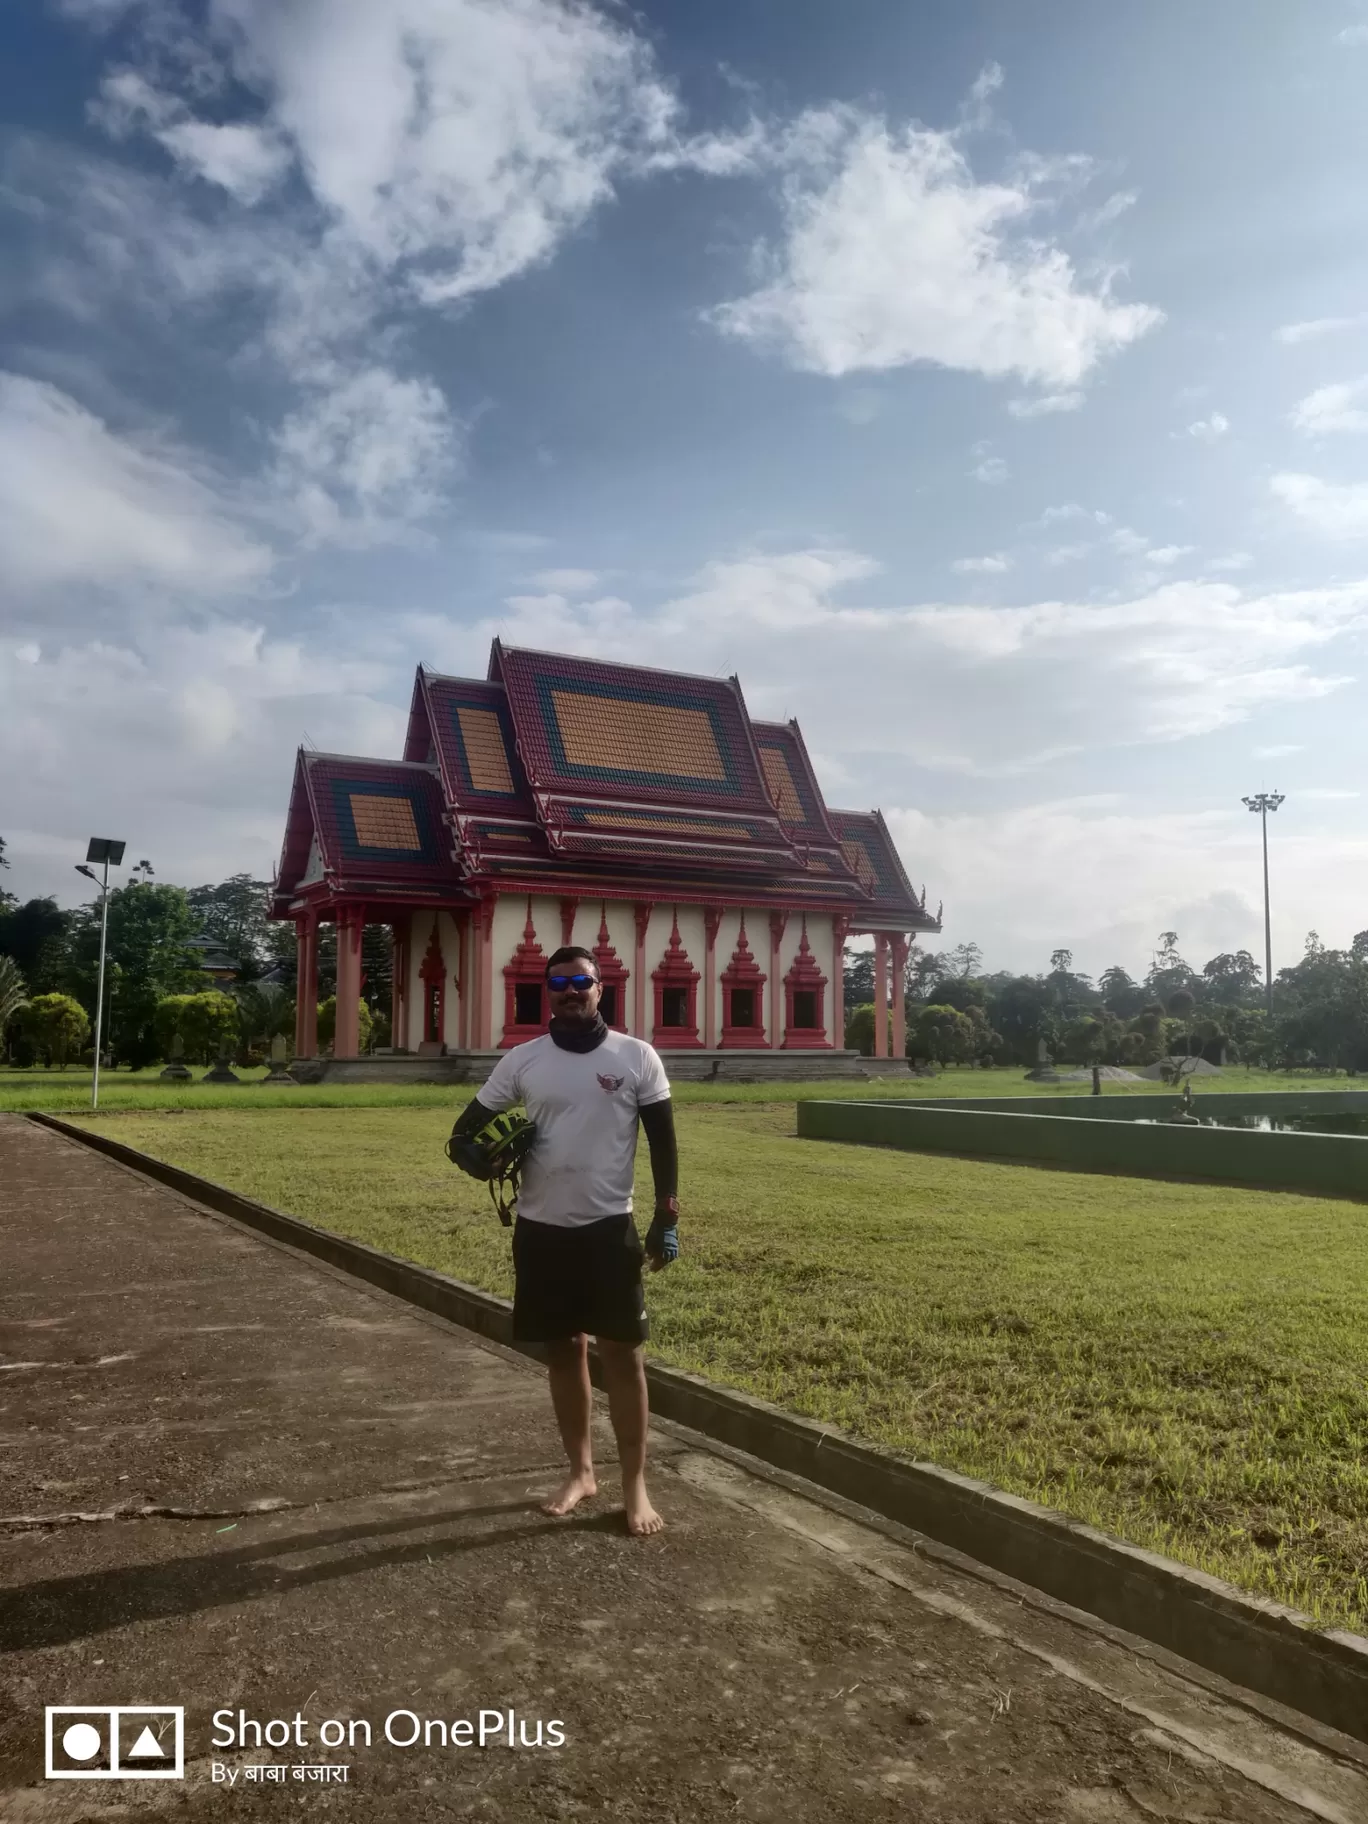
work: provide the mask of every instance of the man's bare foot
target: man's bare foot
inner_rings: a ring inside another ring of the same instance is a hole
[[[594,1497],[597,1493],[597,1486],[594,1474],[592,1470],[572,1473],[554,1495],[541,1504],[542,1511],[551,1516],[562,1517],[573,1511],[582,1500]]]
[[[665,1522],[652,1506],[643,1483],[630,1490],[624,1490],[624,1503],[628,1533],[635,1537],[644,1537],[656,1534],[664,1529]]]

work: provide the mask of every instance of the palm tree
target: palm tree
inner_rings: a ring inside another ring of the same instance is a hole
[[[3,1046],[5,1032],[11,1020],[28,1002],[26,986],[17,965],[11,957],[0,955],[0,1046]]]
[[[258,982],[247,984],[235,984],[231,991],[238,1004],[244,1041],[250,1046],[259,1039],[271,1040],[280,1029],[290,999],[283,987],[273,983]]]

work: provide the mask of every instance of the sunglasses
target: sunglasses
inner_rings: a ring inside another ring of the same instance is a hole
[[[597,977],[588,974],[578,973],[573,975],[553,974],[547,978],[548,988],[555,993],[562,993],[570,989],[582,992],[598,985]]]

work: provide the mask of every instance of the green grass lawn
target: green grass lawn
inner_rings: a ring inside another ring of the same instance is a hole
[[[101,1108],[186,1109],[275,1106],[352,1107],[455,1107],[473,1092],[460,1086],[375,1084],[264,1087],[265,1070],[242,1071],[243,1088],[161,1083],[158,1066],[141,1072],[107,1071],[100,1076]],[[678,1084],[674,1094],[680,1103],[788,1103],[810,1096],[864,1099],[888,1097],[965,1097],[1091,1094],[1089,1083],[1046,1085],[1028,1082],[1019,1066],[989,1069],[953,1068],[932,1079],[898,1077],[783,1084]],[[80,1112],[90,1107],[90,1070],[49,1071],[0,1069],[0,1111]],[[1232,1067],[1219,1076],[1193,1079],[1194,1095],[1277,1090],[1368,1089],[1368,1078],[1350,1078],[1343,1073],[1287,1073]],[[1108,1097],[1165,1092],[1163,1083],[1146,1081],[1135,1084],[1108,1083],[1103,1090]]]
[[[1326,1625],[1368,1626],[1368,1217],[1360,1204],[1235,1188],[1118,1178],[796,1140],[791,1100],[704,1105],[680,1096],[684,1258],[649,1286],[657,1357],[902,1451],[974,1475],[1310,1612]],[[512,1292],[507,1239],[481,1186],[453,1171],[442,1154],[453,1098],[443,1107],[254,1107],[102,1116],[102,1131],[285,1209],[499,1293]]]

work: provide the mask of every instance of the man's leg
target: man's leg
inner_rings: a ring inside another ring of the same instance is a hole
[[[650,1503],[645,1486],[645,1466],[648,1417],[648,1397],[641,1346],[598,1338],[598,1347],[621,1468],[628,1532],[641,1537],[661,1531],[665,1523]]]
[[[597,1494],[592,1457],[592,1392],[587,1363],[587,1336],[579,1335],[547,1343],[550,1395],[570,1468],[566,1481],[543,1506],[543,1511],[556,1516],[568,1515],[582,1500]]]

